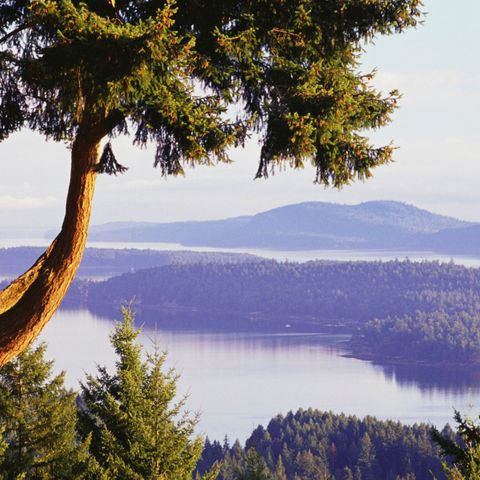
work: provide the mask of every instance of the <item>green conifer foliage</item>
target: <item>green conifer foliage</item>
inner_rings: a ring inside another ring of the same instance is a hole
[[[366,432],[361,439],[360,448],[358,459],[358,465],[362,473],[362,478],[365,480],[375,480],[372,471],[375,465],[375,451],[370,438],[369,434]]]
[[[184,411],[185,398],[176,402],[176,385],[178,376],[172,369],[164,373],[165,354],[156,351],[142,360],[142,347],[134,342],[140,332],[134,328],[132,314],[129,309],[123,309],[124,322],[118,324],[110,339],[117,355],[116,372],[112,375],[100,367],[97,376],[89,376],[82,388],[81,401],[81,428],[84,433],[92,435],[91,451],[101,467],[102,473],[100,478],[112,480],[146,480],[150,479],[175,480],[190,480],[202,450],[202,439],[194,436],[194,428],[198,419]],[[214,474],[207,474],[204,478],[214,478]]]
[[[353,475],[351,469],[347,466],[345,466],[342,472],[342,480],[353,480]]]
[[[84,442],[80,442],[76,433],[77,413],[75,394],[64,387],[64,374],[52,376],[52,362],[46,361],[44,357],[46,346],[42,344],[34,349],[29,349],[0,369],[0,427],[2,431],[2,447],[3,453],[0,457],[0,471],[5,479],[51,480],[56,479],[87,479],[93,465],[88,453],[88,439]]]
[[[305,159],[311,159],[317,168],[317,181],[338,186],[356,177],[368,177],[370,168],[389,160],[392,148],[373,149],[360,133],[363,129],[380,127],[387,122],[399,95],[394,91],[385,98],[370,85],[373,74],[361,75],[357,69],[363,43],[378,35],[395,33],[418,24],[420,0],[396,0],[326,1],[304,0],[282,1],[194,0],[100,1],[56,0],[5,0],[0,8],[0,140],[25,125],[57,140],[73,140],[86,116],[88,124],[101,123],[105,134],[126,132],[128,119],[136,144],[152,140],[158,144],[156,163],[166,175],[182,172],[182,163],[227,160],[225,148],[242,140],[250,127],[263,133],[263,147],[258,175],[265,176],[272,162],[288,160],[300,167]],[[238,103],[241,113],[238,118],[227,119],[225,113],[229,104]]]
[[[258,454],[254,448],[250,448],[246,453],[246,457],[244,463],[241,468],[237,469],[236,480],[273,480],[273,478],[264,459]]]
[[[455,411],[454,418],[457,424],[457,439],[447,436],[434,427],[432,431],[433,440],[439,445],[446,460],[443,465],[448,480],[467,480],[480,478],[480,423],[468,417],[463,417],[459,411]]]
[[[280,455],[278,459],[276,468],[275,472],[275,476],[276,480],[287,480],[287,477],[285,469],[281,455]]]

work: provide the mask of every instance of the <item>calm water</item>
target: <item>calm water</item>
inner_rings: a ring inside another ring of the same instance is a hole
[[[227,433],[230,439],[239,438],[243,441],[259,423],[265,424],[272,416],[302,407],[311,407],[362,416],[367,415],[396,419],[409,423],[430,422],[440,426],[451,420],[453,407],[472,414],[480,412],[480,380],[475,372],[460,374],[431,369],[418,370],[389,368],[342,356],[342,344],[349,336],[324,334],[275,334],[213,333],[165,330],[158,327],[156,331],[145,329],[140,340],[146,346],[151,345],[151,337],[157,337],[162,348],[169,350],[169,365],[174,367],[181,373],[180,392],[190,392],[189,409],[202,412],[199,430],[220,441]],[[48,355],[56,360],[56,369],[67,369],[67,383],[76,388],[78,380],[84,378],[84,372],[93,372],[96,364],[112,366],[115,358],[107,340],[113,321],[83,310],[59,311],[41,336],[49,345]]]

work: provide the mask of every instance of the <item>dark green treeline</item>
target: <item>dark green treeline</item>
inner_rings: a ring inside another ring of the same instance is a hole
[[[223,461],[219,480],[235,480],[240,478],[281,480],[285,479],[300,480],[390,480],[403,479],[432,480],[432,473],[439,479],[445,479],[438,451],[431,438],[429,426],[424,424],[408,426],[392,421],[381,421],[371,417],[361,420],[354,416],[339,415],[310,409],[273,418],[266,428],[259,426],[247,440],[244,449],[237,441],[233,446],[207,441],[198,467],[200,472],[217,461]],[[443,433],[450,439],[453,433],[447,426]]]

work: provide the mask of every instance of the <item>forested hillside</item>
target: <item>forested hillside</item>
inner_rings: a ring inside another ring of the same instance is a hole
[[[126,242],[172,242],[188,245],[220,247],[248,247],[293,250],[326,249],[414,249],[431,250],[431,245],[436,245],[433,235],[445,229],[457,230],[473,225],[453,218],[435,214],[403,203],[391,201],[373,201],[354,205],[346,205],[322,202],[307,202],[284,206],[253,215],[212,221],[201,221],[162,223],[127,222],[113,223],[93,227],[90,236],[92,240]],[[444,242],[441,247],[448,250],[452,242]]]
[[[430,312],[416,311],[415,313],[399,316],[388,317],[384,319],[375,319],[362,326],[351,342],[354,351],[357,355],[369,358],[378,358],[401,361],[406,359],[410,362],[415,360],[420,362],[429,363],[476,364],[480,363],[480,316],[479,312],[469,313],[462,311],[451,313],[447,313],[443,311]]]
[[[242,447],[237,441],[233,446],[207,441],[198,469],[202,473],[216,461],[223,461],[219,480],[234,480],[241,478],[316,480],[320,479],[331,480],[396,480],[400,479],[432,480],[432,472],[438,480],[444,479],[437,448],[431,440],[429,426],[425,424],[408,426],[392,421],[380,421],[372,417],[361,420],[354,416],[338,415],[311,409],[288,413],[285,417],[280,415],[272,419],[266,428],[258,426]],[[448,436],[453,437],[453,431],[447,428],[443,432]]]
[[[94,310],[116,307],[134,298],[136,308],[163,311],[201,312],[206,323],[220,316],[223,324],[234,323],[234,318],[239,316],[250,320],[249,329],[261,324],[283,330],[287,324],[292,331],[305,329],[344,328],[355,334],[352,344],[353,353],[358,356],[393,361],[424,361],[428,363],[463,363],[480,361],[480,270],[468,268],[450,263],[397,261],[385,262],[333,262],[281,263],[270,261],[237,263],[222,263],[172,264],[122,275],[102,282],[76,282],[68,298],[68,306],[87,306]]]
[[[320,324],[326,322],[346,322],[355,326],[375,318],[408,314],[419,310],[427,312],[443,311],[448,312],[464,311],[474,313],[480,306],[480,270],[456,265],[431,262],[416,263],[407,261],[377,262],[334,262],[282,263],[271,261],[262,261],[257,263],[219,264],[215,263],[195,264],[173,264],[122,275],[105,281],[82,286],[87,290],[86,304],[92,306],[105,304],[118,305],[126,299],[135,298],[139,306],[166,306],[187,308],[208,311],[262,315],[282,322],[288,315]],[[80,300],[73,291],[71,300]]]

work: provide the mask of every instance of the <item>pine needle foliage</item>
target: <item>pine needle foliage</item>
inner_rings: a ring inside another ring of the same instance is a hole
[[[103,368],[99,368],[97,376],[89,376],[82,386],[81,401],[81,429],[92,436],[90,448],[100,467],[98,478],[113,480],[190,480],[202,450],[202,438],[193,436],[198,417],[185,411],[185,398],[176,402],[176,387],[178,376],[172,369],[164,372],[165,354],[156,350],[142,361],[142,348],[134,342],[140,332],[134,328],[132,312],[127,308],[123,308],[124,322],[118,324],[110,339],[117,357],[115,374],[111,375]],[[205,476],[205,480],[216,478],[213,471]]]
[[[2,441],[0,461],[0,478],[5,479],[53,480],[89,478],[88,475],[93,465],[88,452],[88,436],[84,442],[79,441],[76,429],[77,423],[77,409],[75,401],[76,394],[64,387],[64,374],[52,376],[53,363],[44,359],[46,347],[44,343],[34,348],[30,348],[0,369],[0,428],[2,432]]]
[[[0,5],[0,141],[25,126],[56,140],[72,142],[82,126],[100,125],[109,136],[130,132],[136,145],[144,146],[151,141],[157,145],[154,164],[166,175],[183,174],[184,166],[229,161],[228,148],[244,142],[250,132],[259,132],[262,146],[257,177],[266,177],[276,165],[287,162],[298,169],[310,160],[316,168],[316,182],[338,187],[356,178],[368,178],[372,168],[390,161],[392,146],[373,147],[365,135],[365,130],[383,126],[388,123],[399,97],[397,90],[384,96],[370,84],[375,72],[359,73],[359,61],[363,46],[377,36],[398,33],[418,24],[421,17],[421,0],[141,0],[3,0]]]
[[[480,478],[480,423],[476,420],[462,415],[459,411],[455,410],[454,418],[457,425],[457,439],[448,437],[439,432],[437,428],[432,427],[432,437],[441,449],[445,460],[443,466],[448,480],[467,480]]]

